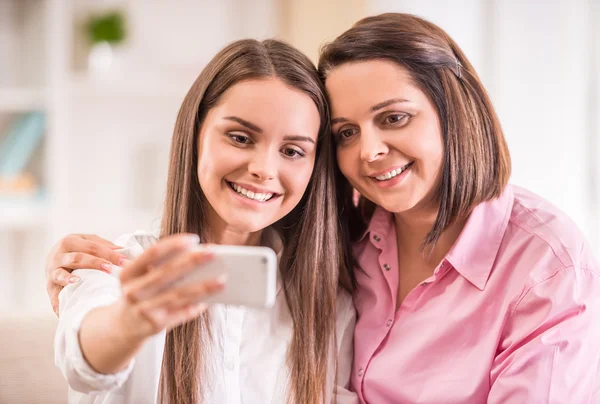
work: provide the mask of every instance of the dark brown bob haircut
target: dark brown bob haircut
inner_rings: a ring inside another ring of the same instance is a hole
[[[467,217],[474,207],[480,203],[497,197],[502,194],[508,182],[511,171],[510,157],[500,124],[489,97],[473,67],[457,44],[439,27],[421,18],[409,14],[387,13],[362,19],[332,42],[322,48],[319,63],[319,72],[324,82],[332,70],[343,64],[375,60],[388,60],[397,63],[407,70],[415,84],[429,97],[437,111],[441,124],[444,148],[444,156],[436,198],[439,203],[439,210],[434,224],[424,241],[423,248],[432,249],[444,230],[457,218]],[[352,241],[356,240],[364,231],[375,208],[374,204],[361,197],[357,208],[352,201],[352,189],[348,181],[340,181],[341,192],[345,202],[343,213],[348,224]]]

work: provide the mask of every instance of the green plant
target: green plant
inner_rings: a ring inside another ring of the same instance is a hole
[[[92,44],[95,44],[99,42],[108,42],[114,44],[120,43],[125,39],[126,35],[125,19],[123,15],[120,11],[114,11],[103,14],[90,16],[85,26],[87,33]]]

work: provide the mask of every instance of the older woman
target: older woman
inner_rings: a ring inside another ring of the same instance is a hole
[[[323,49],[319,66],[330,101],[338,164],[347,181],[345,213],[351,215],[352,235],[360,268],[356,272],[358,284],[355,302],[359,316],[355,330],[353,385],[364,403],[600,403],[600,274],[587,242],[568,217],[540,197],[524,189],[508,185],[511,159],[495,111],[474,69],[456,43],[438,26],[407,14],[386,14],[362,20]],[[350,203],[352,187],[361,194],[358,210]]]

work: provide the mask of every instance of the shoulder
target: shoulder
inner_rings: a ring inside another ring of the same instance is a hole
[[[157,242],[160,234],[160,230],[159,229],[150,232],[143,230],[137,230],[133,232],[124,234],[120,236],[115,240],[115,244],[120,245],[126,247],[137,245],[142,246],[144,249],[148,248]]]
[[[115,245],[124,247],[115,251],[126,256],[129,260],[133,260],[143,253],[147,249],[156,244],[159,238],[160,230],[149,232],[141,230],[136,231],[131,233],[127,233],[120,236],[114,241]],[[76,272],[85,272],[80,274],[87,278],[88,277],[101,277],[101,271],[89,270],[79,270]],[[118,279],[122,268],[115,267],[110,276]],[[94,272],[100,272],[99,274]]]
[[[130,259],[134,259],[138,256],[145,250],[156,244],[159,238],[159,231],[148,232],[146,231],[139,230],[132,233],[127,233],[122,235],[115,240],[115,244],[124,247],[120,249],[116,252],[122,253]]]
[[[350,293],[345,289],[341,288],[340,287],[337,293],[337,307],[338,311],[350,311],[354,309],[354,307],[352,297]]]
[[[340,289],[337,294],[337,309],[336,320],[338,332],[345,329],[349,326],[353,327],[355,320],[356,316],[356,312],[352,297],[349,292],[344,289]]]
[[[537,262],[544,262],[558,270],[570,267],[576,267],[586,269],[599,274],[598,266],[590,247],[585,237],[574,222],[562,211],[541,197],[523,188],[512,186],[514,197],[514,202],[504,242],[506,246],[511,245],[516,248],[522,247],[524,252]]]

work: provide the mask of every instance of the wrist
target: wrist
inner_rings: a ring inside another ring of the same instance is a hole
[[[117,338],[124,343],[128,345],[136,345],[141,344],[152,335],[147,324],[141,313],[137,312],[133,306],[123,298],[111,306],[111,316],[113,320],[111,322],[118,335]]]

